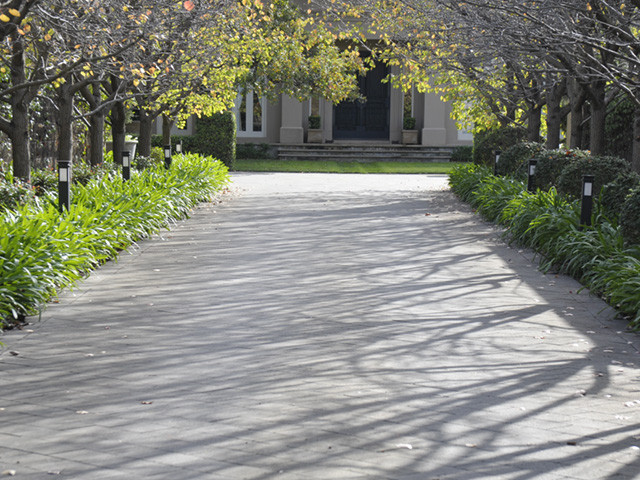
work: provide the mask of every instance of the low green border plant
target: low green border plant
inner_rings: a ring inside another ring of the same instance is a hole
[[[495,177],[488,168],[471,165],[458,165],[450,175],[450,187],[463,200],[474,206],[482,215],[505,226],[507,239],[533,249],[541,256],[540,268],[545,271],[552,269],[572,275],[595,293],[600,295],[629,319],[630,329],[640,329],[640,246],[625,241],[620,227],[606,217],[597,202],[592,219],[592,228],[580,225],[579,202],[557,192],[555,188],[528,193],[523,182]]]
[[[85,185],[75,184],[72,191],[72,203],[69,212],[59,213],[54,195],[46,195],[0,215],[0,321],[16,322],[26,315],[34,314],[62,288],[70,286],[98,265],[117,256],[118,252],[134,242],[168,226],[172,220],[186,217],[197,202],[205,200],[229,182],[228,170],[220,161],[195,155],[175,156],[171,170],[158,166],[132,173],[131,181],[124,182],[118,173],[108,173],[101,177],[95,177]]]

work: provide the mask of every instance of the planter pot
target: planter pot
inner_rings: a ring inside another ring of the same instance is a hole
[[[137,148],[138,141],[136,140],[133,140],[129,141],[125,141],[124,144],[124,150],[130,152],[130,158],[132,161],[135,157],[135,153]],[[112,145],[113,145],[111,141],[107,141],[106,144],[106,148],[107,152],[112,150]]]
[[[308,129],[307,142],[310,143],[323,143],[323,130],[321,129]]]
[[[418,130],[402,130],[402,143],[405,144],[417,144],[418,142]]]
[[[136,150],[138,142],[136,141],[125,141],[125,143],[124,150],[130,152],[130,158],[132,161],[135,157]]]

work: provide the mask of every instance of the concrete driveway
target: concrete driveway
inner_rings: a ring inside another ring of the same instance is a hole
[[[22,479],[115,479],[307,480],[640,479],[640,342],[606,306],[566,277],[538,272],[530,254],[504,244],[498,231],[483,222],[448,191],[446,177],[417,175],[245,174],[235,174],[232,192],[194,212],[192,218],[124,253],[119,262],[105,265],[71,293],[67,292],[27,329],[5,333],[0,361],[0,473]]]

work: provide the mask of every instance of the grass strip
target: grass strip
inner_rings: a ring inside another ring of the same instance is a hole
[[[457,163],[449,162],[352,162],[330,161],[293,160],[254,159],[235,159],[233,170],[238,171],[263,172],[288,172],[311,173],[349,173],[372,174],[449,174]]]

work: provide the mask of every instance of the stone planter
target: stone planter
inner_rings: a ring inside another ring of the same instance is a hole
[[[323,130],[321,129],[313,129],[309,128],[307,134],[307,143],[323,143]]]
[[[402,143],[405,144],[418,144],[418,130],[402,130]]]
[[[138,142],[136,141],[125,141],[124,150],[125,151],[129,151],[130,153],[130,158],[132,161],[135,157],[135,155],[136,151]]]
[[[134,160],[138,142],[137,140],[125,140],[124,145],[124,151],[129,151],[130,153],[130,160]],[[106,150],[108,151],[112,151],[112,145],[113,145],[111,141],[107,141],[106,144]]]

